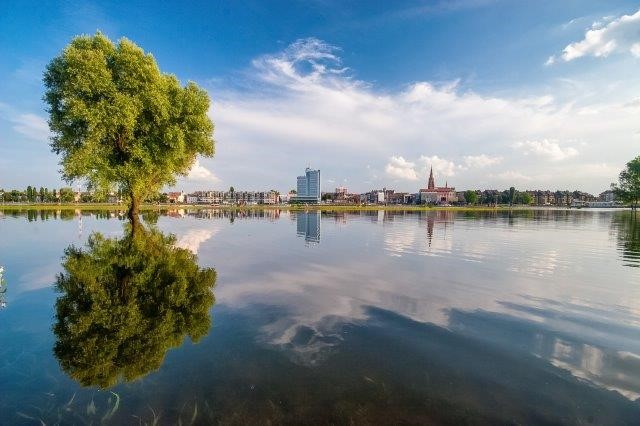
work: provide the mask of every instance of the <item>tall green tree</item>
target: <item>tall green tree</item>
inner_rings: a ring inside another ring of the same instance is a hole
[[[75,195],[72,188],[68,187],[64,188],[61,188],[59,192],[60,201],[63,203],[69,203],[74,201],[75,199]]]
[[[97,191],[107,193],[115,187],[121,188],[128,201],[130,220],[137,220],[140,203],[166,185],[175,184],[177,176],[187,174],[197,155],[210,156],[214,155],[213,124],[207,115],[210,103],[208,94],[191,81],[183,87],[175,76],[161,72],[154,58],[132,42],[123,38],[115,44],[100,32],[92,36],[81,36],[74,38],[61,54],[48,64],[44,77],[46,90],[44,99],[48,105],[50,127],[53,134],[51,145],[53,151],[60,156],[64,180],[84,179]]]
[[[475,191],[471,190],[468,190],[464,192],[464,196],[465,200],[468,204],[476,204],[478,200],[478,197]]]
[[[516,191],[514,187],[510,187],[509,192],[509,203],[511,207],[514,203],[516,194]]]
[[[637,210],[640,199],[640,156],[639,156],[627,163],[625,169],[619,173],[619,184],[612,184],[612,189],[618,200],[630,204],[634,210]]]

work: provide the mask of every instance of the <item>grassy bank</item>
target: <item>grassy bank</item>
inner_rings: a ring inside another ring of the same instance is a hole
[[[470,211],[483,211],[510,210],[509,206],[499,206],[495,207],[481,206],[426,206],[404,205],[310,205],[257,205],[239,206],[225,205],[219,206],[178,204],[146,204],[141,206],[141,210],[145,211],[156,210],[195,209],[204,210],[208,209],[223,210],[263,210],[274,209],[296,211],[376,211],[380,210],[393,211],[430,211],[435,210]],[[24,204],[0,204],[0,210],[91,210],[114,211],[124,211],[128,208],[122,204],[88,203],[74,204],[76,203],[60,204],[42,203]],[[522,206],[513,206],[511,210],[523,210],[544,208],[545,207]]]

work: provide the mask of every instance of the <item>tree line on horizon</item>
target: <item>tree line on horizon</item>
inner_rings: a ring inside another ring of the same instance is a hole
[[[51,190],[45,187],[41,187],[38,189],[34,186],[29,186],[24,190],[15,189],[9,190],[4,190],[0,188],[0,201],[7,202],[41,202],[43,203],[58,202],[66,203],[75,201],[75,193],[71,187],[64,187],[57,189],[55,188]]]

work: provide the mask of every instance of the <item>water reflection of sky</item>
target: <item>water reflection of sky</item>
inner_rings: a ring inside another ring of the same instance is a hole
[[[640,294],[640,270],[637,266],[636,229],[623,212],[546,211],[467,215],[446,211],[423,213],[371,212],[333,214],[273,212],[252,212],[230,216],[229,212],[192,213],[183,211],[159,218],[158,225],[164,232],[176,233],[178,245],[197,253],[201,266],[214,266],[218,272],[214,318],[239,315],[251,324],[252,343],[284,356],[292,365],[321,370],[335,365],[347,349],[362,355],[352,344],[368,333],[385,343],[408,340],[410,350],[438,358],[448,350],[424,347],[414,339],[422,333],[448,345],[455,363],[483,348],[510,357],[513,369],[522,355],[524,366],[535,358],[545,362],[536,367],[541,372],[554,367],[591,386],[614,391],[631,401],[640,397]],[[78,217],[44,221],[4,216],[0,221],[0,230],[5,237],[0,242],[0,264],[5,265],[9,307],[2,315],[10,315],[33,294],[49,293],[64,250],[70,244],[82,244],[94,229],[110,235],[121,235],[123,222],[84,216],[81,227]],[[393,326],[400,335],[389,341],[383,337]],[[209,339],[217,339],[216,318]],[[478,352],[476,364],[489,362]],[[502,381],[495,372],[488,381]],[[368,348],[386,353],[389,348]],[[387,354],[393,362],[400,357]],[[517,386],[506,382],[500,386]]]

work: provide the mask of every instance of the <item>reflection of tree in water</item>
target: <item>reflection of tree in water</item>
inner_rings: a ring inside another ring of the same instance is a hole
[[[174,247],[175,237],[164,235],[156,229],[145,229],[136,223],[134,232],[129,228],[124,239],[106,238],[98,233],[91,235],[85,249],[70,246],[65,252],[63,263],[65,272],[58,276],[56,286],[61,295],[56,302],[56,321],[54,329],[57,340],[53,349],[64,371],[84,386],[111,387],[120,380],[131,381],[159,368],[168,349],[180,346],[187,335],[195,342],[207,334],[211,324],[209,310],[215,301],[212,291],[216,278],[215,269],[198,267],[195,255],[185,249]]]
[[[613,216],[612,223],[612,227],[616,230],[618,242],[618,247],[625,262],[625,266],[640,267],[640,217],[634,212],[622,212]]]

